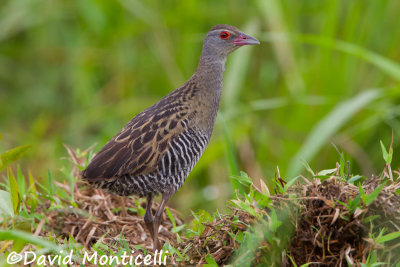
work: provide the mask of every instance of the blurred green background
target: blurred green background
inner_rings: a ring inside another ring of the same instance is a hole
[[[32,148],[21,162],[23,171],[31,170],[36,177],[46,177],[48,168],[56,179],[62,180],[64,175],[56,170],[69,164],[63,143],[82,150],[96,143],[96,152],[136,114],[179,86],[192,75],[197,65],[204,36],[213,25],[223,23],[234,25],[259,39],[262,45],[241,48],[228,59],[224,80],[224,86],[220,112],[209,147],[181,190],[169,202],[187,215],[190,209],[222,207],[231,194],[230,176],[243,169],[255,180],[264,179],[268,184],[275,176],[278,165],[282,178],[289,179],[304,171],[302,161],[308,161],[314,170],[333,168],[339,157],[331,142],[346,154],[352,172],[367,175],[380,172],[384,164],[378,140],[389,146],[393,130],[395,155],[393,166],[399,166],[399,159],[396,155],[399,148],[400,126],[399,122],[400,106],[400,0],[347,1],[297,0],[278,1],[274,0],[196,1],[150,1],[128,0],[113,1],[91,0],[1,0],[0,5],[0,133],[4,136],[0,143],[0,152],[19,145],[31,144]]]

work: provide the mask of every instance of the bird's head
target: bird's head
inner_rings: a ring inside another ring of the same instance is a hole
[[[202,58],[211,58],[223,60],[232,52],[238,48],[242,46],[247,45],[259,44],[260,42],[256,39],[242,32],[235,27],[229,25],[221,24],[213,27],[208,33],[204,41],[203,47]]]

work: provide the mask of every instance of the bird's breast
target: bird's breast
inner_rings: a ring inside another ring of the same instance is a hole
[[[220,101],[221,90],[211,92],[203,92],[192,102],[192,106],[191,111],[192,109],[194,113],[193,120],[195,121],[195,125],[200,129],[210,135],[213,129],[218,110]]]

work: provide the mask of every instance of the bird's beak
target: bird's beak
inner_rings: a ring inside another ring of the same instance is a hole
[[[239,46],[248,45],[260,44],[260,42],[255,38],[246,34],[241,32],[239,36],[233,41],[233,43]]]

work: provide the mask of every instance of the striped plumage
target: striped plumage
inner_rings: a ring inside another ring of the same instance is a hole
[[[204,151],[210,139],[218,109],[222,86],[222,76],[227,56],[242,45],[259,43],[257,40],[241,32],[237,28],[227,25],[217,25],[210,30],[205,39],[199,65],[193,76],[181,87],[175,90],[153,105],[138,114],[117,134],[104,146],[82,173],[82,178],[94,186],[115,194],[125,196],[134,194],[148,199],[145,217],[145,222],[153,238],[154,248],[158,249],[158,229],[165,203],[182,185]],[[152,198],[158,194],[162,194],[162,202],[154,218],[151,209]]]
[[[208,142],[211,134],[212,128],[198,126],[196,119],[198,113],[191,103],[194,98],[199,96],[201,91],[195,87],[195,83],[189,83],[168,95],[159,102],[140,113],[129,122],[117,135],[112,138],[96,156],[88,167],[83,173],[83,177],[90,177],[94,186],[119,195],[128,195],[135,194],[144,197],[150,193],[163,193],[170,190],[172,194],[183,184],[184,180],[200,157]],[[102,179],[107,176],[110,179]]]

